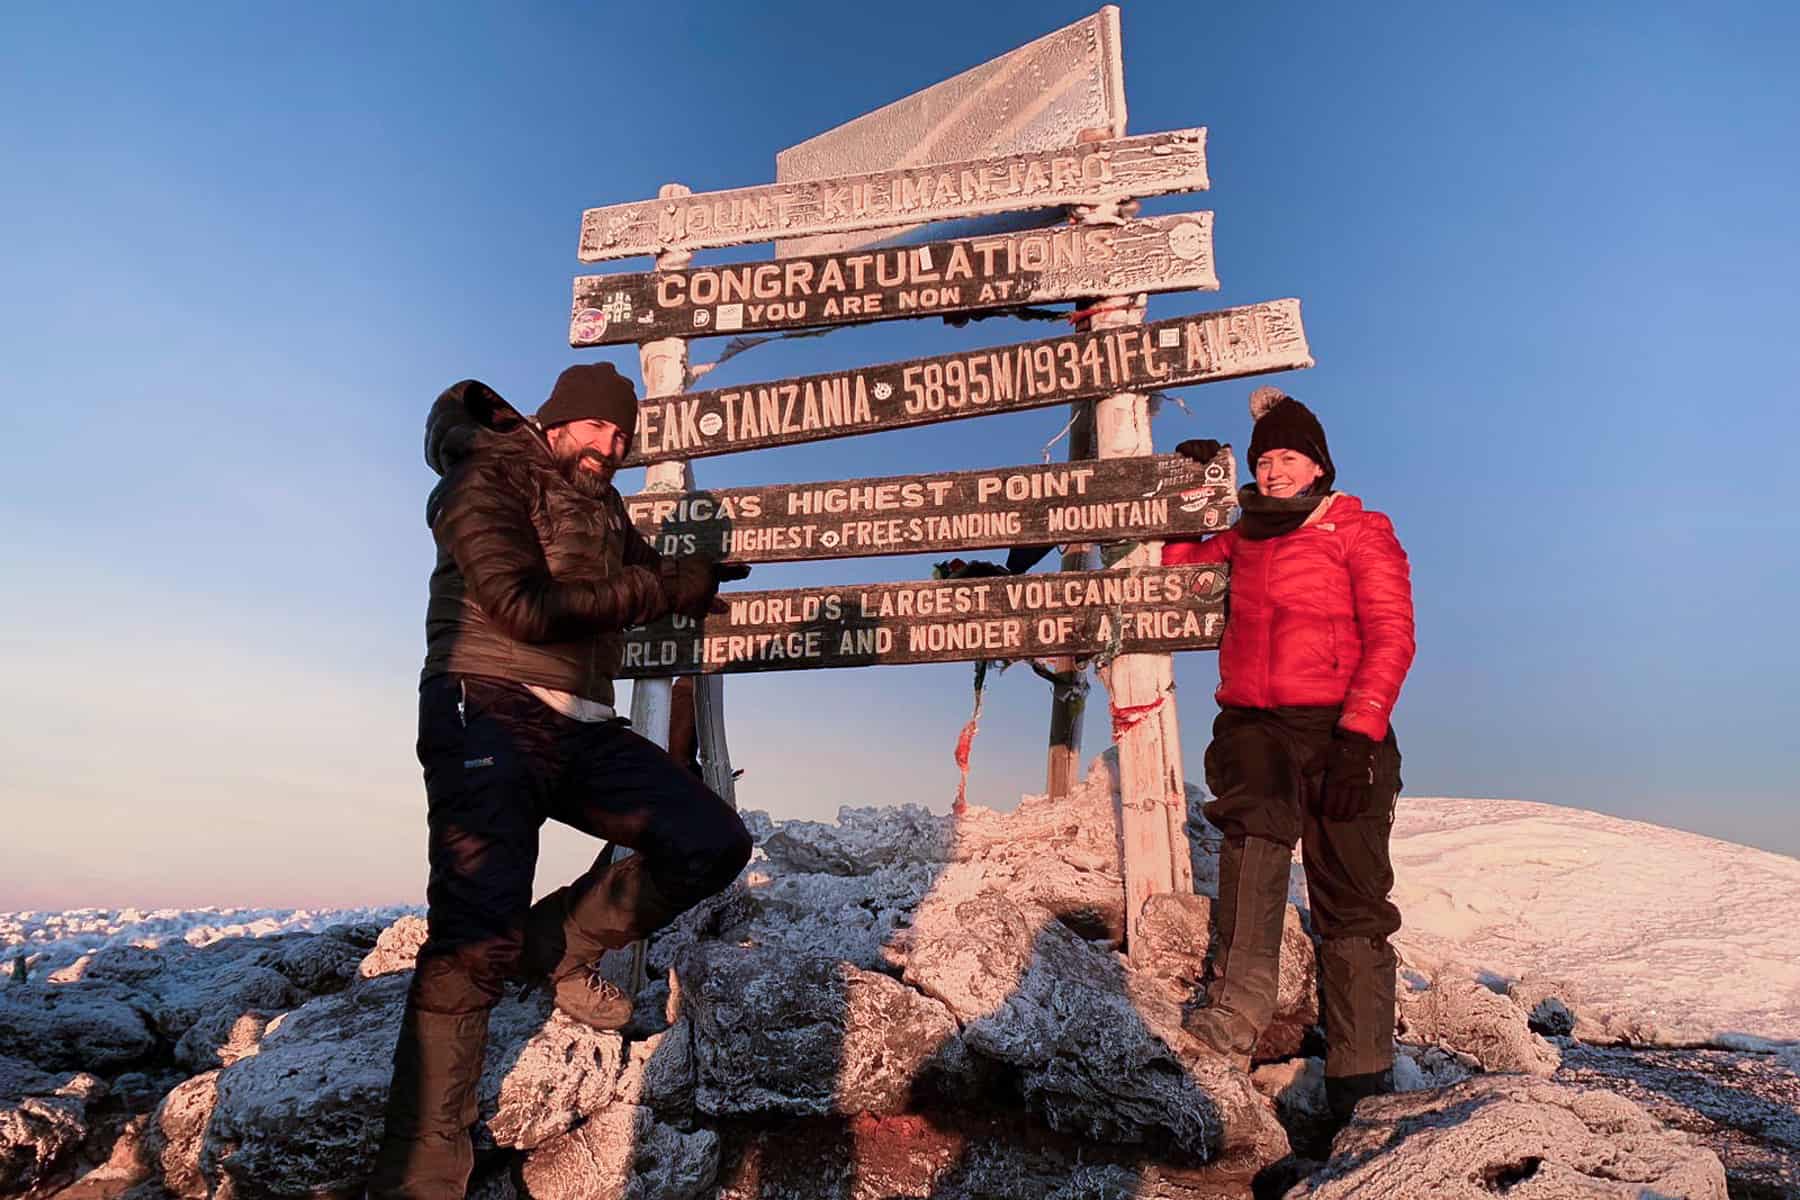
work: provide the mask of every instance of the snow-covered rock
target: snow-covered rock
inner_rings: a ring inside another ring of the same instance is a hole
[[[100,1074],[114,1073],[149,1056],[158,1043],[129,986],[107,981],[73,984],[28,983],[0,988],[0,1055],[23,1059],[49,1071],[84,1070]]]
[[[913,913],[929,892],[939,871],[928,866],[889,866],[864,875],[806,874],[763,874],[752,868],[744,894],[745,906],[733,931],[739,938],[759,945],[780,946],[796,956],[837,958],[865,970],[896,972],[895,962]],[[662,959],[665,950],[660,943],[653,948],[652,966]]]
[[[185,1080],[166,1095],[153,1113],[145,1137],[145,1146],[163,1188],[183,1200],[198,1200],[211,1195],[212,1187],[201,1164],[208,1125],[217,1102],[218,1071],[210,1071]]]
[[[24,1060],[0,1056],[0,1196],[27,1192],[51,1181],[92,1131],[90,1108],[107,1094],[106,1084],[94,1075],[80,1072],[47,1074]]]
[[[181,1037],[174,1049],[174,1060],[184,1068],[197,1073],[228,1065],[256,1051],[264,1033],[276,1014],[253,1010],[237,1011],[235,1005],[227,1004],[203,1015]]]
[[[901,1196],[943,1200],[1249,1200],[1256,1165],[1247,1160],[1195,1165],[1146,1154],[1141,1147],[1117,1147],[1044,1134],[1041,1126],[993,1111],[949,1123],[910,1113],[886,1117],[859,1116],[842,1122],[812,1121],[726,1131],[717,1200],[895,1200]]]
[[[628,1044],[626,1061],[615,1088],[614,1101],[618,1103],[667,1111],[682,1112],[693,1108],[696,1073],[693,1026],[689,1018],[683,1014],[667,1030]]]
[[[719,1163],[719,1137],[713,1130],[701,1128],[688,1133],[659,1121],[653,1109],[631,1105],[617,1105],[602,1112],[573,1131],[537,1148],[525,1159],[521,1174],[532,1200],[591,1200],[596,1197],[616,1197],[620,1200],[693,1200],[711,1191]]]
[[[369,979],[402,971],[411,971],[414,967],[419,949],[423,946],[428,931],[425,917],[408,914],[381,931],[374,945],[358,964],[357,973],[359,978]]]
[[[1635,1102],[1666,1125],[1698,1135],[1721,1157],[1733,1197],[1800,1197],[1800,1070],[1777,1053],[1719,1050],[1590,1046],[1577,1043],[1564,1047],[1564,1065],[1554,1081],[1578,1086],[1603,1087]]]
[[[1667,1039],[1657,1022],[1618,1003],[1597,999],[1584,989],[1567,981],[1553,980],[1532,971],[1507,983],[1506,993],[1525,1010],[1534,1029],[1548,1036],[1570,1036],[1593,1045],[1655,1045]],[[1716,1039],[1722,1044],[1729,1044],[1729,1034]]]
[[[1120,958],[1080,938],[1044,910],[1022,910],[1003,897],[983,892],[959,903],[944,902],[920,914],[904,979],[949,1006],[971,1051],[1010,1069],[1029,1109],[1040,1114],[1053,1129],[1095,1141],[1126,1144],[1165,1139],[1204,1159],[1241,1151],[1271,1161],[1287,1152],[1286,1138],[1267,1103],[1245,1077],[1179,1031],[1180,1008],[1160,989],[1134,986]]]
[[[698,1110],[714,1116],[894,1113],[910,1107],[915,1090],[957,1091],[967,1072],[967,1057],[946,1007],[888,977],[828,958],[798,958],[780,947],[741,947],[707,943],[689,949],[677,966],[684,1019],[692,1022]]]
[[[1556,1048],[1529,1028],[1526,1010],[1508,996],[1498,994],[1476,980],[1467,969],[1451,966],[1424,980],[1409,972],[1402,972],[1397,994],[1400,1034],[1407,1042],[1432,1044],[1469,1057],[1487,1072],[1515,1072],[1541,1076],[1552,1075],[1561,1063]]]
[[[1520,1200],[1660,1200],[1727,1200],[1726,1179],[1718,1157],[1685,1133],[1668,1130],[1632,1102],[1609,1092],[1574,1088],[1516,1075],[1475,1078],[1451,1088],[1371,1098],[1359,1105],[1351,1123],[1338,1135],[1328,1167],[1288,1191],[1288,1200],[1334,1200],[1378,1196],[1388,1200],[1488,1200],[1499,1193]]]
[[[768,860],[792,872],[861,875],[886,867],[935,864],[949,861],[956,831],[950,817],[935,815],[921,805],[904,804],[890,807],[841,807],[834,823],[792,820],[783,822],[761,843]]]
[[[354,1186],[366,1175],[378,1140],[408,976],[390,972],[334,996],[320,998],[284,1016],[270,1027],[257,1054],[239,1060],[216,1076],[217,1100],[206,1131],[201,1167],[212,1178],[229,1175],[238,1197],[296,1194]],[[479,1142],[526,1149],[556,1137],[611,1102],[623,1060],[621,1039],[552,1015],[541,993],[533,1002],[503,1001],[493,1012],[480,1091]]]

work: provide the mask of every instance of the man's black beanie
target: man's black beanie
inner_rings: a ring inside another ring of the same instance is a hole
[[[638,404],[634,386],[610,362],[572,365],[559,375],[548,398],[536,413],[538,424],[544,428],[579,420],[602,420],[611,422],[622,430],[628,439],[634,437]]]
[[[1335,481],[1335,468],[1330,455],[1325,433],[1317,417],[1302,403],[1269,386],[1256,388],[1249,399],[1254,423],[1247,462],[1253,474],[1260,456],[1274,449],[1290,449],[1306,455],[1322,468],[1323,474],[1310,490],[1320,494],[1330,491]]]

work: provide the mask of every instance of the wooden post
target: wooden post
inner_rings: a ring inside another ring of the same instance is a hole
[[[1126,950],[1135,965],[1144,940],[1136,935],[1145,900],[1155,892],[1192,892],[1192,869],[1185,827],[1186,801],[1171,661],[1168,655],[1119,654],[1100,673],[1109,694],[1114,740],[1118,748],[1121,802],[1120,822],[1126,895]],[[1096,456],[1101,460],[1154,453],[1147,396],[1125,392],[1100,400],[1095,405]],[[1096,330],[1143,324],[1147,297],[1141,293],[1092,314],[1088,328]],[[1161,541],[1144,541],[1116,566],[1161,565]],[[1109,205],[1079,213],[1082,224],[1116,223],[1123,218],[1119,205]],[[1086,130],[1080,136],[1084,142],[1122,134],[1121,130]]]
[[[723,680],[716,676],[695,681],[695,706],[700,755],[707,783],[736,809],[724,729]],[[640,368],[646,398],[671,396],[686,390],[689,348],[684,338],[668,337],[640,344]],[[636,732],[666,749],[670,742],[672,679],[638,679],[632,688],[631,723]],[[686,461],[667,461],[647,466],[644,492],[684,492],[693,490],[693,472]],[[645,985],[645,943],[637,942],[629,949],[629,992],[634,995]],[[670,251],[655,257],[657,270],[675,270],[688,266],[691,251]],[[691,194],[685,185],[670,183],[659,189],[659,199],[673,199]]]
[[[1135,964],[1141,940],[1135,935],[1145,899],[1157,892],[1192,891],[1192,873],[1185,830],[1185,798],[1171,660],[1167,655],[1121,654],[1100,672],[1112,705],[1113,735],[1118,746],[1128,950]],[[1097,449],[1100,460],[1152,453],[1152,438],[1146,396],[1123,393],[1098,402],[1096,414]],[[1111,328],[1142,323],[1145,299],[1138,296],[1125,305],[1094,314],[1095,327]],[[1144,542],[1117,565],[1158,565],[1161,561],[1161,542]]]
[[[1073,658],[1054,658],[1048,662],[1054,681],[1049,731],[1046,791],[1052,799],[1066,796],[1080,772],[1082,723],[1084,719],[1088,687],[1085,671]],[[1094,457],[1094,401],[1076,401],[1071,403],[1068,459],[1077,461]],[[1061,570],[1091,570],[1093,555],[1091,543],[1070,544],[1062,555]]]

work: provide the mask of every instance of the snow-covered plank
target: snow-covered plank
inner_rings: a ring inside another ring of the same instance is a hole
[[[1217,532],[1227,525],[1236,500],[1232,453],[1223,450],[1213,463],[1201,465],[1177,455],[1114,460],[1103,467],[1094,462],[1044,464],[993,469],[667,493],[639,493],[624,501],[634,525],[664,554],[700,553],[734,562],[783,562],[1080,542],[1113,542]]]
[[[592,208],[583,214],[578,255],[583,262],[719,247],[1054,207],[1095,206],[1131,199],[1206,189],[1205,129],[1189,128],[1057,148],[701,193]]]
[[[1180,566],[967,580],[937,580],[726,593],[727,612],[708,616],[703,623],[673,617],[627,633],[620,678],[908,664],[1109,653],[1215,649],[1224,626],[1225,570],[1216,566]]]
[[[685,337],[826,326],[998,308],[1114,294],[1218,289],[1213,263],[1211,212],[1198,212],[1097,226],[1073,226],[787,259],[713,265],[575,278],[569,344],[578,347],[635,342],[671,336]]]
[[[1283,299],[1120,328],[1113,328],[839,371],[643,400],[626,465],[631,466],[851,436],[996,413],[1043,407],[1124,392],[1143,392],[1312,366],[1297,299]]]

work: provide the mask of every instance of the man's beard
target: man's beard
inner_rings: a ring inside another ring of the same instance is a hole
[[[611,488],[614,469],[601,454],[590,449],[585,449],[572,457],[559,457],[558,464],[561,473],[577,490],[590,497],[599,497]],[[586,470],[582,464],[590,459],[599,470]]]

